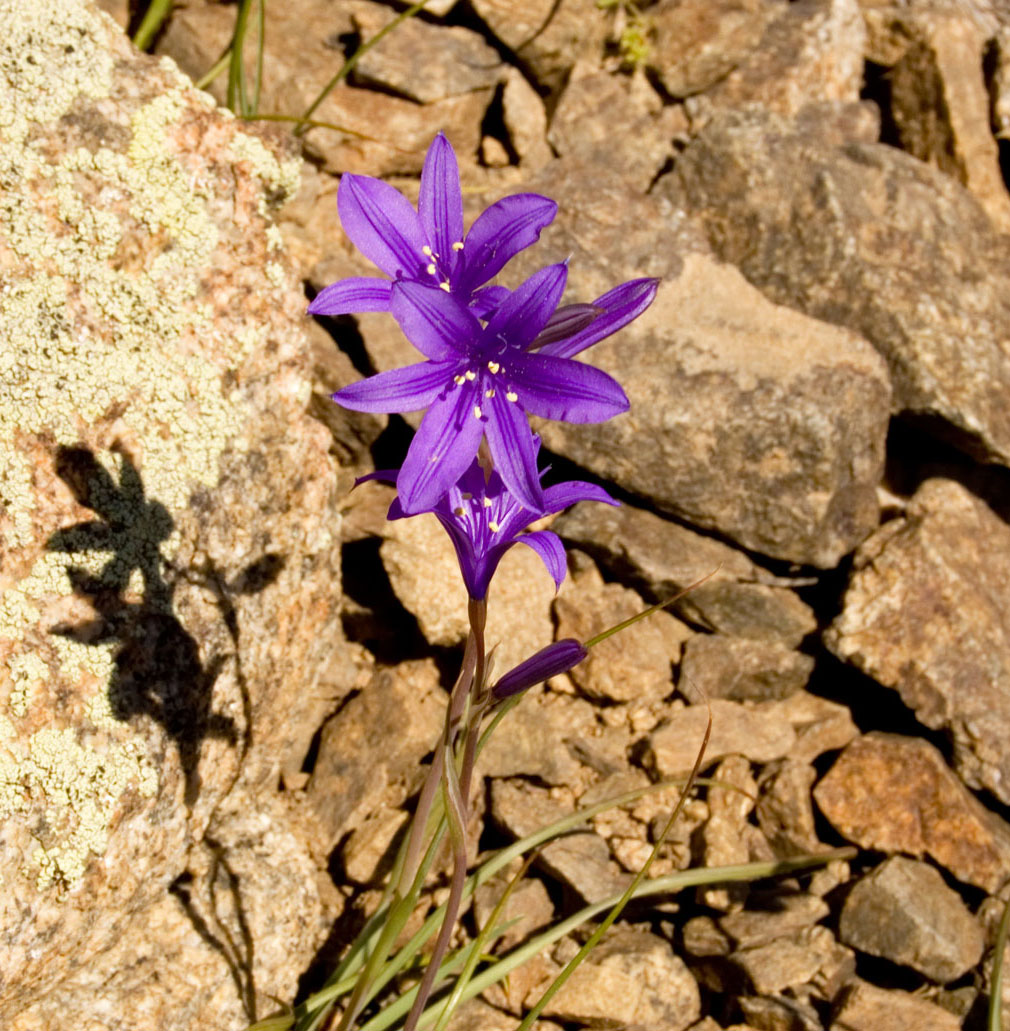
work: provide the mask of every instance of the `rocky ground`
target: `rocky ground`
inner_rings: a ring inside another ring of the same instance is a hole
[[[703,770],[719,783],[696,791],[654,866],[654,874],[857,846],[856,859],[774,882],[712,886],[631,910],[544,1013],[544,1028],[639,1026],[657,1031],[943,1031],[984,1027],[995,934],[1010,881],[1010,218],[1004,134],[1010,132],[1010,10],[995,0],[658,0],[657,4],[563,0],[435,0],[368,53],[314,114],[322,123],[297,144],[280,122],[237,122],[192,87],[229,44],[234,5],[181,0],[148,59],[84,0],[0,6],[0,303],[3,470],[0,474],[0,1023],[15,1030],[236,1031],[316,985],[374,899],[438,730],[466,628],[465,602],[449,541],[427,516],[387,524],[388,487],[349,489],[356,475],[400,461],[412,421],[342,412],[327,395],[355,378],[416,359],[388,314],[310,322],[304,300],[335,279],[373,271],[342,236],[334,199],[342,171],[385,176],[413,199],[430,138],[444,129],[459,155],[469,218],[507,192],[534,189],[559,201],[559,218],[509,270],[509,279],[570,256],[569,301],[588,301],[626,278],[662,276],[655,305],[591,357],[625,385],[632,411],[602,426],[540,428],[555,469],[596,478],[623,500],[619,509],[583,504],[552,522],[570,550],[570,575],[559,594],[529,549],[513,549],[495,581],[488,626],[504,668],[557,637],[585,637],[707,576],[680,602],[595,649],[587,662],[522,699],[481,757],[474,837],[483,852],[530,832],[563,812],[690,769],[710,711],[714,727]],[[582,832],[547,846],[513,898],[509,947],[572,909],[621,889],[645,859],[677,796],[665,790],[598,817]],[[269,2],[260,111],[298,115],[351,53],[400,9],[368,0]],[[510,1029],[579,944],[571,936],[460,1011],[457,1031]],[[482,887],[463,919],[466,934],[486,920],[506,879]],[[123,24],[125,4],[102,3]]]

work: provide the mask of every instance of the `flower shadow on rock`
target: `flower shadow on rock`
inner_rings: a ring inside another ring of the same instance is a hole
[[[68,553],[113,552],[111,557],[97,575],[80,566],[68,565],[66,571],[75,594],[89,601],[97,616],[77,625],[56,625],[51,632],[92,646],[116,639],[120,644],[114,659],[115,669],[107,689],[112,717],[125,722],[144,715],[159,723],[176,745],[185,781],[185,803],[192,808],[201,789],[198,765],[201,742],[206,738],[222,739],[245,752],[249,743],[251,703],[238,655],[238,619],[231,596],[236,593],[256,593],[277,577],[284,560],[271,554],[248,567],[229,586],[209,562],[201,569],[180,573],[170,568],[159,549],[175,528],[170,513],[159,501],[146,499],[139,471],[121,447],[112,448],[122,457],[122,470],[118,486],[89,449],[82,447],[59,447],[55,462],[56,471],[79,503],[102,517],[61,529],[49,537],[47,550]],[[166,568],[177,579],[195,580],[212,592],[234,645],[234,653],[214,655],[206,665],[201,662],[197,642],[174,614],[172,605],[175,583],[164,576]],[[233,718],[211,712],[213,685],[230,658],[235,658],[238,685],[242,696],[245,727],[240,731]],[[139,603],[123,597],[135,570],[140,572],[144,591]]]

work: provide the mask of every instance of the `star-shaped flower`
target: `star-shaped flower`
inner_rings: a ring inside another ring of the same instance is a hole
[[[349,238],[388,278],[350,277],[325,287],[308,307],[310,314],[340,314],[390,310],[394,281],[413,282],[442,289],[486,318],[508,293],[502,287],[483,287],[512,257],[536,241],[542,229],[552,221],[558,208],[554,200],[535,194],[516,194],[499,200],[481,213],[464,238],[462,197],[456,157],[445,135],[439,132],[428,151],[421,174],[418,211],[393,187],[379,179],[347,173],[342,176],[338,192],[338,208],[343,228]]]
[[[527,414],[574,423],[600,423],[628,409],[629,403],[619,384],[606,373],[569,357],[605,336],[637,314],[655,292],[655,280],[635,281],[605,295],[607,306],[586,326],[584,312],[576,320],[574,336],[543,335],[557,309],[567,278],[566,264],[556,264],[534,274],[504,300],[485,325],[453,295],[405,280],[393,284],[391,310],[407,337],[429,360],[353,383],[332,396],[338,403],[353,410],[379,412],[427,411],[411,443],[397,482],[400,502],[406,515],[432,509],[466,470],[485,436],[495,467],[509,492],[531,511],[542,510],[544,501]]]
[[[475,458],[458,480],[437,502],[417,511],[433,513],[447,531],[455,549],[463,578],[470,598],[480,600],[485,598],[492,578],[504,554],[516,543],[526,544],[540,556],[556,585],[560,586],[566,574],[565,552],[560,537],[548,530],[525,532],[530,524],[544,515],[558,512],[582,500],[594,500],[613,505],[619,504],[601,487],[582,481],[569,481],[543,489],[544,504],[537,511],[530,511],[509,490],[496,470],[488,475]],[[369,474],[358,481],[378,479],[399,484],[396,469]],[[391,504],[387,517],[392,521],[409,515],[398,496]],[[540,440],[534,439],[534,461]]]

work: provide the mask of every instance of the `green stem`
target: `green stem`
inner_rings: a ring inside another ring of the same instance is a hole
[[[151,0],[142,20],[133,37],[133,43],[139,50],[146,51],[151,45],[162,25],[171,13],[174,0]]]
[[[1002,1031],[1002,981],[1004,954],[1010,929],[1010,900],[1005,904],[1002,917],[998,929],[994,950],[987,1023],[988,1031]]]

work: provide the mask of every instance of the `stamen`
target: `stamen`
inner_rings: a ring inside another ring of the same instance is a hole
[[[430,263],[427,267],[427,272],[432,275],[436,274],[436,266],[434,263]]]
[[[497,533],[500,528],[499,524],[493,521],[489,521],[488,525],[490,529],[493,533]]]
[[[464,245],[462,241],[457,241],[452,244],[452,251],[459,251],[463,249]]]
[[[476,377],[476,373],[472,370],[468,370],[465,374],[466,380],[473,381]]]
[[[466,381],[466,377],[461,374],[453,377],[454,381],[457,385],[462,385]]]
[[[473,496],[472,493],[466,492],[462,492],[461,497],[465,500],[471,500]]]
[[[464,509],[461,507],[456,507],[453,511],[456,516],[461,517],[464,515]]]
[[[518,400],[518,395],[513,391],[508,391],[506,394],[506,400],[513,403]]]
[[[482,500],[483,507],[488,508],[492,507],[492,502],[490,498],[484,497]]]
[[[480,419],[482,414],[480,406],[474,406],[473,412],[476,419]]]
[[[485,393],[485,398],[493,398],[496,392],[494,388],[488,389]]]
[[[500,367],[500,363],[493,361],[488,361],[488,367],[489,371],[493,374],[498,374]]]
[[[427,257],[431,257],[433,254],[433,252],[429,245],[422,246],[422,254]]]
[[[439,283],[439,288],[447,292],[452,292],[449,283],[445,282]]]

